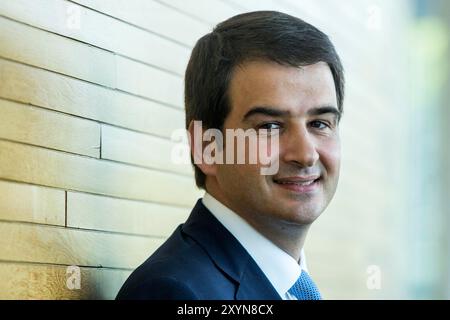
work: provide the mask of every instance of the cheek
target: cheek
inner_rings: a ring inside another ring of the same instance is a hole
[[[239,190],[247,188],[255,184],[255,179],[257,179],[259,175],[259,171],[257,165],[239,164],[226,164],[224,165],[218,165],[218,171],[217,178],[219,182],[223,187],[228,186],[226,187],[232,190]]]
[[[321,145],[318,150],[320,155],[320,159],[326,170],[328,175],[335,176],[339,174],[341,157],[341,151],[340,144],[339,140],[335,141]]]
[[[280,143],[278,134],[273,136],[261,136],[258,140],[258,146],[257,150],[258,164],[260,166],[266,167],[270,165],[273,165],[279,162],[280,154]]]

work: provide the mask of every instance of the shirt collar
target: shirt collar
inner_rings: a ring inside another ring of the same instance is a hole
[[[241,244],[257,264],[269,280],[279,295],[283,297],[286,293],[298,279],[302,270],[307,271],[305,256],[303,249],[301,250],[300,265],[287,253],[257,231],[241,217],[233,211],[224,205],[206,191],[202,201],[204,205]]]

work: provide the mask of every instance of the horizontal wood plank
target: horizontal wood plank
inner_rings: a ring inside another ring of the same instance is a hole
[[[157,0],[159,2],[187,13],[197,18],[210,23],[212,26],[231,17],[241,12],[232,5],[224,1],[198,0],[192,0],[188,1],[182,0]]]
[[[129,200],[117,199],[76,192],[67,192],[67,226],[77,228],[89,229],[128,233],[164,237],[169,236],[179,224],[185,221],[190,211],[190,209]]]
[[[171,136],[173,130],[184,127],[184,112],[180,109],[167,107],[151,101],[68,77],[6,60],[0,59],[0,97],[6,98],[47,108],[140,131],[167,137]]]
[[[288,13],[287,8],[280,4],[280,1],[274,0],[249,0],[243,1],[229,0],[225,0],[229,3],[235,7],[240,8],[247,9],[248,11],[267,10],[271,10],[280,11]]]
[[[183,84],[181,76],[177,76],[123,57],[117,57],[112,53],[69,39],[13,21],[0,17],[0,40],[2,44],[0,48],[0,56],[5,58],[39,67],[110,87],[119,89],[180,107],[183,105]],[[46,43],[45,51],[41,49],[40,43]]]
[[[5,181],[0,180],[0,220],[21,221],[65,226],[65,192],[61,190],[32,185],[18,183]]]
[[[71,116],[53,111],[0,99],[0,138],[12,140],[42,146],[49,148],[100,158],[100,125],[96,122]]]
[[[0,222],[0,260],[5,261],[30,262],[70,265],[133,269],[146,260],[156,248],[162,244],[164,239],[107,233],[94,231],[78,230],[60,227],[9,222]]]
[[[67,153],[0,140],[0,178],[17,181],[55,187],[63,189],[88,192],[136,200],[152,201],[160,203],[174,204],[191,208],[200,195],[193,178],[120,164],[107,161],[84,157]]]
[[[105,13],[154,32],[170,38],[185,44],[191,46],[203,35],[209,32],[209,26],[202,22],[187,15],[181,13],[157,2],[152,0],[130,0],[125,2],[121,0],[73,0],[75,2]]]
[[[190,54],[189,48],[167,40],[161,37],[113,18],[71,2],[60,0],[16,0],[3,2],[0,8],[0,15],[6,16],[21,22],[94,45],[104,49],[173,71],[181,75],[184,71]]]
[[[123,57],[118,56],[116,60],[117,78],[117,88],[127,92],[166,103],[179,108],[183,108],[183,94],[184,90],[182,77],[178,76],[144,65]]]
[[[106,125],[102,125],[102,158],[158,169],[166,170],[193,176],[193,169],[190,163],[189,151],[189,145],[165,139]],[[185,163],[177,164],[172,159],[172,155],[178,149],[186,150]]]
[[[113,53],[70,39],[14,21],[1,17],[0,18],[0,56],[10,59],[68,75],[114,88],[116,87],[115,58]]]
[[[105,299],[110,300],[114,299],[123,284],[131,272],[124,270],[119,270],[100,268],[89,268],[83,267],[79,268],[80,282],[80,289],[67,285],[73,284],[73,277],[78,275],[74,270],[65,266],[7,262],[0,262],[0,273],[2,276],[2,281],[0,281],[0,299],[5,300],[56,300],[79,299],[85,300],[98,299]]]

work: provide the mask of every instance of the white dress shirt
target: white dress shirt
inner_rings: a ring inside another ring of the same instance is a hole
[[[300,264],[291,256],[253,228],[250,224],[207,192],[206,191],[202,201],[205,206],[240,243],[246,250],[266,276],[280,296],[284,300],[296,300],[296,297],[287,292],[299,278],[302,270],[307,271],[305,256],[303,248],[301,251]]]

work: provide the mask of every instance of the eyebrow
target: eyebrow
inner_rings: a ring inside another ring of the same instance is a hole
[[[282,110],[269,106],[256,106],[247,112],[243,117],[243,121],[245,121],[252,116],[258,114],[269,116],[277,117],[290,116],[291,112],[287,110]],[[315,116],[329,113],[334,114],[338,122],[341,117],[341,112],[334,106],[325,105],[318,107],[312,108],[307,111],[307,116]]]
[[[338,122],[339,122],[340,119],[342,114],[336,107],[330,106],[320,106],[322,107],[313,108],[309,110],[308,109],[307,115],[311,116],[315,116],[329,113],[334,114],[335,117]]]

